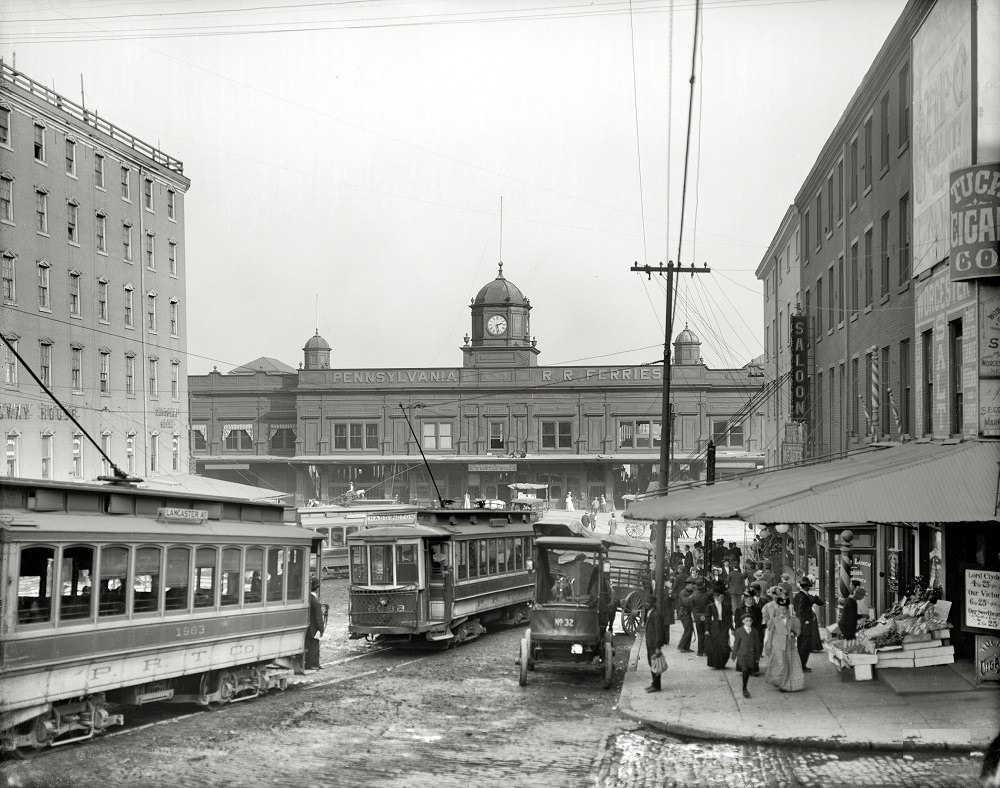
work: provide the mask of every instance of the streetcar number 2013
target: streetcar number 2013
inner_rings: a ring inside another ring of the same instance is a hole
[[[179,626],[176,629],[178,638],[190,637],[194,637],[206,634],[206,629],[204,624],[199,625]]]

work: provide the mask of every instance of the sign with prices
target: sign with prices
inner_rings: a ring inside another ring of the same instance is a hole
[[[979,631],[990,634],[1000,631],[1000,571],[993,571],[977,567],[965,566],[963,571],[965,594],[965,603],[963,607],[962,628],[967,631]]]

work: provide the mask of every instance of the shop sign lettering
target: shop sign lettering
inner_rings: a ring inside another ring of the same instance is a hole
[[[34,405],[37,411],[34,415],[31,403],[0,402],[0,420],[26,420],[35,417],[44,421],[57,421],[70,420],[64,411],[56,406]],[[78,414],[78,408],[74,407],[68,409],[75,419]]]
[[[951,248],[950,277],[952,282],[1000,275],[1000,164],[988,164],[960,169],[951,173],[951,183],[949,195],[951,230]]]
[[[809,406],[808,347],[808,318],[804,315],[790,315],[791,357],[791,418],[798,421],[807,421]]]
[[[965,587],[965,604],[963,612],[963,630],[982,630],[993,634],[1000,629],[1000,571],[993,571],[975,568],[966,568],[964,573]]]

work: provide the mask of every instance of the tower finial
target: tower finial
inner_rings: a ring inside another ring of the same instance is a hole
[[[503,263],[501,260],[499,263],[499,268],[498,279],[503,279]]]

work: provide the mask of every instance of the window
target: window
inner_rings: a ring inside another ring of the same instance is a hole
[[[661,446],[661,427],[660,422],[644,420],[636,421],[618,421],[618,448],[648,448]]]
[[[845,317],[845,305],[842,291],[845,283],[844,276],[844,256],[840,255],[837,260],[836,281],[841,285],[836,288],[836,298],[838,321],[843,324]]]
[[[75,177],[76,173],[76,142],[71,139],[66,139],[65,144],[66,173]]]
[[[191,571],[191,563],[190,550],[185,547],[169,547],[167,553],[164,604],[165,611],[178,610],[188,610],[190,603],[189,599]]]
[[[270,449],[273,451],[290,451],[295,449],[296,432],[294,424],[271,424],[270,429],[271,434],[270,441]],[[204,445],[204,435],[201,435],[201,440]]]
[[[167,215],[169,220],[176,220],[175,203],[175,191],[171,189],[167,189]]]
[[[42,434],[41,449],[41,479],[52,479],[52,474],[54,459],[54,436],[49,432]]]
[[[99,353],[99,390],[101,394],[110,394],[110,351],[106,349],[102,349]]]
[[[9,222],[13,222],[13,178],[6,174],[0,174],[0,221]]]
[[[45,386],[50,387],[52,382],[52,342],[44,341],[40,343],[40,353],[39,376],[42,382]]]
[[[193,451],[207,451],[207,425],[192,425],[189,435],[190,446]]]
[[[815,246],[817,251],[821,250],[823,231],[822,195],[822,191],[816,194],[815,203],[815,216],[816,220],[815,235],[816,241]]]
[[[96,214],[95,235],[96,248],[99,253],[107,253],[106,216],[100,212]]]
[[[149,468],[151,473],[157,473],[159,469],[158,462],[158,439],[159,433],[155,431],[150,434]]]
[[[909,68],[908,64],[904,64],[899,73],[898,86],[898,94],[899,108],[898,112],[899,128],[899,145],[902,147],[909,142],[910,128],[910,111],[911,107],[910,100],[909,75]]]
[[[851,434],[857,436],[859,425],[859,381],[858,377],[859,371],[859,359],[854,357],[851,361],[850,400],[850,424]]]
[[[121,195],[123,200],[130,201],[130,183],[129,179],[130,173],[128,167],[122,166],[120,171]]]
[[[179,362],[175,361],[171,361],[171,397],[176,400],[180,398],[180,369]]]
[[[124,324],[126,328],[131,328],[134,326],[133,315],[133,289],[130,285],[126,285],[123,292],[124,319]]]
[[[135,369],[134,356],[130,354],[126,354],[125,359],[125,387],[126,395],[131,396],[135,396]]]
[[[18,361],[14,351],[18,350],[17,349],[18,340],[15,336],[9,335],[4,336],[13,348],[13,352],[6,344],[3,345],[4,361],[4,386],[11,388],[16,388],[18,384]]]
[[[16,257],[10,253],[4,252],[0,261],[0,279],[2,279],[2,297],[5,304],[16,304]]]
[[[111,476],[111,467],[108,459],[112,454],[112,434],[105,430],[101,435],[101,447],[104,455],[101,460],[102,475],[107,476]]]
[[[744,444],[743,428],[742,424],[730,424],[730,419],[717,418],[712,420],[712,439],[717,447],[742,448]]]
[[[156,318],[156,293],[149,293],[147,296],[147,330],[150,332],[155,333],[157,329]]]
[[[168,268],[170,276],[177,276],[177,246],[176,242],[170,241],[168,244]]]
[[[109,318],[108,298],[109,296],[108,282],[104,279],[100,279],[97,286],[98,308],[98,317],[101,322],[108,322]]]
[[[837,165],[837,191],[836,212],[838,221],[843,218],[844,198],[844,162],[842,158]]]
[[[173,337],[178,336],[179,314],[179,307],[176,299],[171,299],[169,303],[169,312],[170,334]]]
[[[158,360],[155,356],[148,359],[148,393],[150,397],[156,397],[158,394]]]
[[[874,271],[873,230],[870,228],[864,232],[864,247],[863,251],[865,263],[865,285],[866,305],[871,306],[873,302],[874,278]]]
[[[78,215],[79,211],[78,204],[71,200],[67,205],[67,238],[69,243],[74,244],[79,244],[78,225]]]
[[[78,317],[81,315],[81,301],[80,284],[81,276],[80,272],[74,269],[69,275],[69,311],[70,315]]]
[[[180,452],[180,446],[179,435],[175,433],[172,437],[171,446],[171,455],[172,459],[171,464],[172,471],[176,473],[181,471]]]
[[[880,401],[880,431],[883,436],[891,436],[892,432],[891,427],[891,409],[889,406],[889,399],[890,381],[889,377],[890,367],[890,348],[887,346],[881,349],[880,360],[880,389],[879,393]]]
[[[808,265],[809,259],[810,219],[810,213],[808,209],[803,213],[802,224],[802,246],[801,253],[803,260],[803,265]]]
[[[248,451],[252,450],[253,446],[252,438],[253,434],[253,424],[223,424],[223,442],[226,450],[235,451]]]
[[[859,279],[860,275],[858,253],[858,245],[855,241],[850,248],[850,270],[851,274],[850,295],[850,307],[852,315],[857,312],[859,305],[859,301],[858,303],[860,283]]]
[[[143,203],[146,210],[152,211],[154,210],[153,199],[153,181],[149,177],[144,179]]]
[[[133,612],[138,613],[154,613],[160,610],[161,569],[161,554],[163,550],[159,547],[148,546],[136,548],[133,580],[134,596]]]
[[[568,449],[572,448],[572,422],[568,421],[543,421],[541,424],[541,447],[544,449]]]
[[[126,434],[126,455],[127,473],[134,475],[136,470],[135,453],[135,432],[131,431]]]
[[[865,122],[864,127],[864,143],[865,157],[863,165],[864,173],[864,186],[865,190],[869,189],[872,184],[873,150],[873,137],[872,118],[868,118]]]
[[[20,432],[11,431],[6,434],[6,460],[5,464],[6,470],[7,477],[17,477],[19,473]]]
[[[909,194],[902,196],[899,202],[898,220],[899,224],[898,252],[899,258],[899,284],[903,285],[909,280],[911,271],[910,264],[910,235],[909,212]]]
[[[103,190],[105,186],[104,165],[104,155],[95,151],[94,158],[94,180],[96,188]]]
[[[378,423],[365,423],[334,423],[333,427],[334,449],[343,450],[360,450],[377,449],[379,445],[379,436]]]
[[[151,232],[147,232],[145,238],[145,263],[147,268],[152,270],[155,269],[155,246],[154,241],[155,235]]]
[[[78,432],[73,434],[72,445],[72,461],[70,474],[72,478],[81,479],[83,476],[83,434]]]
[[[890,269],[889,246],[888,242],[889,232],[890,214],[887,212],[881,216],[880,231],[880,241],[881,247],[880,252],[881,274],[881,293],[883,296],[889,294],[890,280]]]
[[[44,234],[48,232],[47,194],[43,189],[36,189],[36,232]]]
[[[505,424],[501,421],[494,421],[489,423],[489,448],[492,450],[504,450],[506,445],[505,442]]]
[[[50,272],[48,263],[44,261],[40,261],[37,267],[39,308],[45,310],[50,309]]]
[[[133,251],[132,228],[131,223],[125,222],[122,226],[123,258],[125,262],[132,262],[133,258]]]
[[[911,385],[912,351],[910,339],[900,340],[899,355],[899,390],[900,394],[899,413],[902,433],[908,435],[912,433],[911,421],[912,407],[912,389]]]
[[[83,351],[81,347],[71,347],[71,383],[73,392],[82,392],[82,377]]]
[[[823,282],[822,277],[818,277],[816,284],[816,336],[817,340],[821,338],[824,328],[823,289]]]
[[[880,125],[881,153],[880,166],[883,172],[889,169],[890,163],[889,103],[890,98],[888,91],[883,97],[880,104]]]
[[[5,105],[0,105],[0,144],[9,146],[11,142],[11,134],[10,130],[11,116],[11,109]]]
[[[829,320],[829,328],[831,329],[835,326],[837,317],[837,291],[834,267],[832,265],[828,268],[827,277],[827,309]]]
[[[858,197],[858,184],[857,177],[859,165],[858,138],[854,138],[851,142],[849,157],[849,185],[850,203],[853,207],[857,203]]]
[[[827,234],[831,234],[834,227],[834,217],[833,212],[835,199],[834,180],[832,172],[828,177],[827,192],[827,206],[826,229]]]
[[[217,549],[213,547],[199,547],[195,553],[194,588],[194,607],[214,607],[216,603],[217,579]]]
[[[447,450],[452,448],[452,422],[435,422],[421,421],[422,441],[422,445],[424,449],[435,450]]]
[[[20,552],[20,563],[16,585],[17,601],[17,624],[33,624],[51,621],[53,584],[52,574],[55,566],[55,551],[52,547],[24,545]]]
[[[922,344],[922,390],[923,420],[922,431],[924,436],[933,435],[933,364],[932,331],[922,332],[921,338]]]
[[[33,147],[34,159],[39,162],[44,163],[46,159],[45,127],[35,122],[34,127],[34,138]]]
[[[951,435],[961,434],[963,429],[963,331],[962,320],[960,319],[949,322],[949,396],[950,430]]]

